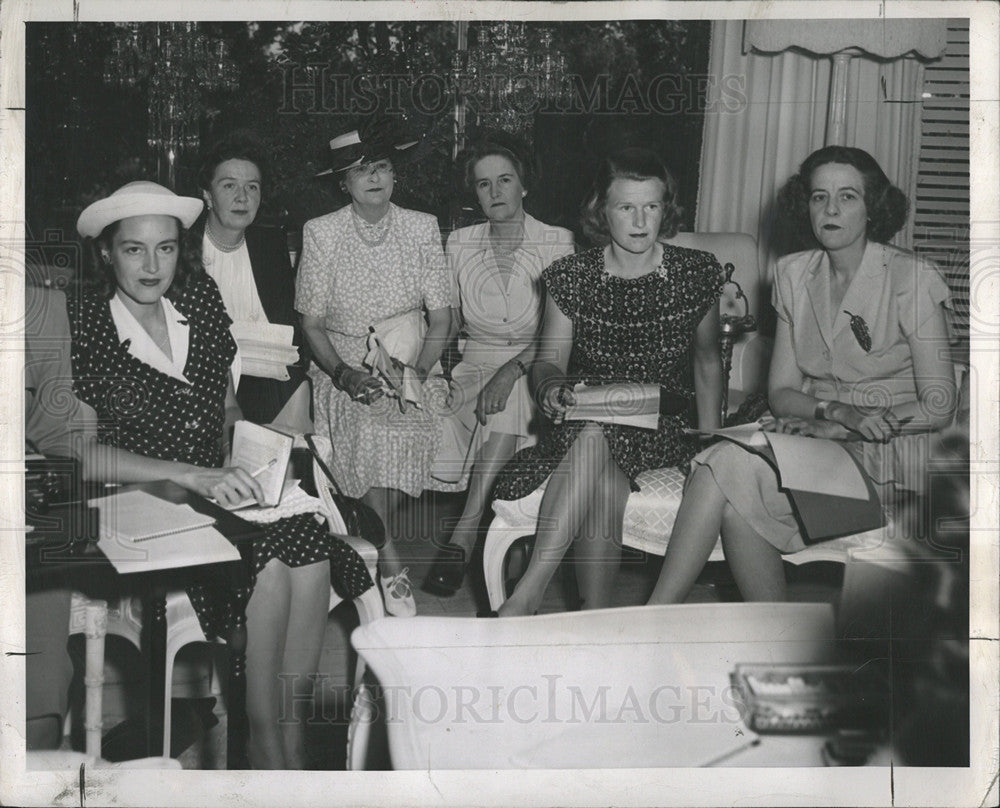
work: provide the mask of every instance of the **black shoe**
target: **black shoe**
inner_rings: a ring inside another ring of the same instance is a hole
[[[499,618],[499,613],[495,610],[490,610],[486,611],[481,611],[477,612],[476,617],[479,618]]]
[[[467,563],[464,550],[460,547],[452,545],[447,545],[441,548],[422,586],[423,591],[442,597],[451,597],[461,588],[465,573]]]

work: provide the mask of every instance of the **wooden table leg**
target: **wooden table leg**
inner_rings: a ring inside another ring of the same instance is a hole
[[[249,768],[247,753],[247,742],[249,730],[246,708],[246,656],[247,636],[245,616],[239,615],[227,638],[230,654],[229,687],[229,703],[227,709],[227,768],[232,770]]]
[[[168,695],[166,688],[165,675],[167,628],[166,623],[166,590],[157,586],[144,600],[144,614],[150,616],[143,621],[145,632],[143,646],[149,669],[147,700],[147,715],[146,752],[149,757],[169,756],[170,750],[163,750],[163,724],[165,700]]]

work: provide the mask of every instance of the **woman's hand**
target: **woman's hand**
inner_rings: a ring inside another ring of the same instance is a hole
[[[540,403],[543,414],[557,424],[562,423],[567,408],[577,402],[570,384],[563,384],[551,384],[545,391]]]
[[[485,425],[487,416],[503,411],[505,408],[514,384],[520,376],[520,368],[513,363],[509,362],[500,367],[482,389],[478,395],[475,413],[480,424]]]
[[[338,389],[347,393],[354,400],[364,404],[369,405],[376,401],[384,395],[384,391],[379,380],[365,371],[354,368],[348,368],[340,373]]]
[[[827,413],[828,418],[859,434],[863,440],[885,443],[898,434],[901,426],[898,418],[889,410],[882,412],[865,412],[847,404],[835,402],[828,408]]]
[[[264,496],[260,484],[244,470],[236,467],[229,467],[217,469],[193,466],[178,478],[178,484],[207,498],[215,499],[220,505],[227,506],[235,505],[248,499],[255,499],[259,504],[263,503]]]

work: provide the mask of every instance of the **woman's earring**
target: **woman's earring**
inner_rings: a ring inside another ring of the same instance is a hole
[[[110,258],[110,254],[106,252],[102,252],[101,255],[103,260],[105,264],[110,264],[111,262]]]

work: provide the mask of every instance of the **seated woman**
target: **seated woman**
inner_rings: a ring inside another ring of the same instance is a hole
[[[947,332],[943,306],[949,291],[935,267],[886,242],[905,224],[907,201],[870,155],[860,149],[832,146],[811,153],[781,194],[786,213],[818,242],[818,248],[782,257],[776,265],[773,302],[778,318],[769,382],[769,398],[778,431],[842,440],[879,490],[883,503],[891,503],[897,491],[920,491],[928,453],[928,433],[949,425],[956,400],[954,373],[947,355]],[[805,548],[788,496],[779,488],[775,472],[765,460],[725,441],[697,455],[686,487],[659,579],[649,603],[676,603],[685,599],[720,535],[731,571],[745,600],[782,601],[787,596],[781,554]]]
[[[333,168],[322,173],[335,175],[351,204],[305,224],[295,303],[315,362],[309,372],[313,382],[316,431],[330,439],[334,449],[330,467],[339,487],[347,496],[360,498],[376,510],[386,525],[386,541],[380,552],[380,579],[387,612],[396,616],[412,616],[417,612],[406,568],[402,568],[394,545],[395,519],[404,493],[416,497],[433,484],[429,472],[441,442],[441,417],[429,407],[403,409],[383,394],[383,382],[362,366],[370,329],[374,328],[395,360],[410,367],[421,384],[437,363],[449,335],[451,293],[436,219],[431,215],[397,207],[390,202],[395,182],[394,161],[414,144],[397,141],[386,119],[375,119],[330,141]]]
[[[262,146],[246,134],[234,133],[209,149],[199,172],[199,181],[207,212],[192,228],[192,237],[201,241],[203,266],[218,286],[228,315],[236,324],[268,324],[294,326],[293,345],[300,346],[302,341],[294,306],[294,278],[284,232],[278,228],[269,228],[253,225],[261,203],[264,184],[265,157]],[[241,372],[236,397],[245,418],[258,423],[271,423],[305,378],[306,358],[301,356],[297,363],[273,370],[267,377]]]
[[[651,468],[686,464],[695,452],[695,444],[683,435],[688,412],[661,415],[657,431],[616,424],[563,420],[576,381],[595,386],[615,382],[653,383],[688,403],[692,396],[688,379],[694,349],[694,390],[700,428],[718,428],[721,399],[721,366],[717,338],[722,269],[712,254],[660,243],[675,234],[681,213],[676,205],[677,185],[658,155],[646,149],[629,147],[603,160],[582,216],[587,236],[604,245],[554,262],[543,274],[547,292],[541,345],[531,373],[536,399],[553,424],[536,446],[519,453],[502,472],[494,494],[503,499],[519,499],[549,479],[540,507],[535,547],[525,574],[500,610],[501,616],[533,614],[539,607],[548,584],[567,549],[573,543],[577,577],[585,609],[608,607],[621,549],[622,520],[626,501],[637,475]]]
[[[222,467],[221,439],[227,423],[239,417],[229,370],[237,350],[218,289],[199,264],[197,246],[186,241],[187,230],[202,210],[201,200],[179,196],[153,182],[132,182],[82,211],[77,227],[91,251],[90,288],[67,304],[71,326],[73,374],[77,393],[98,415],[97,441],[127,451],[107,454],[104,468],[85,460],[88,477],[130,483],[168,478],[197,493],[229,505],[262,494],[258,482],[243,469]],[[231,625],[233,612],[247,604],[247,711],[250,722],[249,759],[255,768],[302,768],[304,764],[304,721],[278,721],[317,669],[326,623],[332,559],[336,559],[348,598],[355,598],[372,585],[362,561],[308,512],[269,524],[265,537],[253,544],[253,591],[223,591],[206,585],[194,569],[187,590],[207,636],[223,635]]]
[[[530,190],[529,164],[511,138],[499,134],[474,145],[461,158],[461,175],[466,192],[474,193],[488,221],[451,232],[445,250],[457,295],[453,305],[467,333],[462,360],[452,371],[449,403],[454,412],[446,425],[446,446],[436,460],[434,474],[447,481],[468,480],[468,497],[448,545],[443,547],[423,586],[428,592],[450,597],[461,585],[482,514],[498,471],[516,451],[537,442],[537,420],[527,383],[527,370],[534,360],[542,313],[541,272],[556,259],[573,253],[572,232],[541,223],[524,211],[523,200]]]

